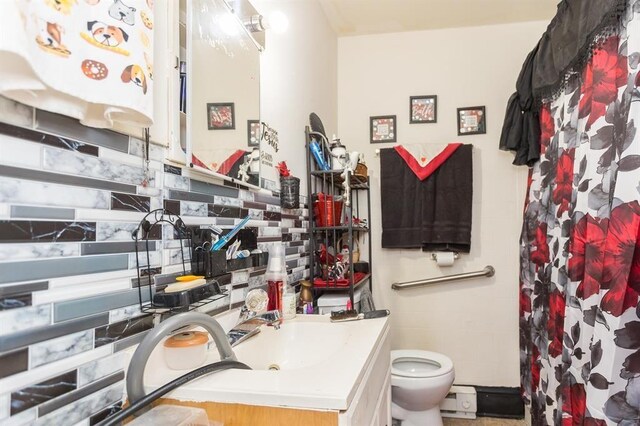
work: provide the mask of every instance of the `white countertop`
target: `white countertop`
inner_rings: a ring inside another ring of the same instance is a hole
[[[192,381],[169,393],[165,397],[179,400],[200,402],[209,401],[318,409],[343,410],[348,408],[376,347],[388,326],[388,317],[384,318],[336,323],[330,323],[328,315],[298,315],[294,320],[285,321],[279,330],[264,326],[262,332],[233,348],[239,361],[247,363],[256,370],[229,370],[211,374]],[[150,358],[145,371],[145,391],[149,392],[188,372],[188,370],[171,370],[167,368],[163,358],[161,343]],[[212,344],[206,363],[219,361],[217,350]],[[276,371],[262,369],[273,363],[279,365],[282,370]]]

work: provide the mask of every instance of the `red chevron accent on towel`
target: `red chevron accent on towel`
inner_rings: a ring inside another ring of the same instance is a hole
[[[393,147],[400,156],[414,173],[421,181],[424,180],[437,170],[463,143],[450,143],[438,154],[429,161],[425,166],[421,166],[414,156],[406,149],[401,145]]]

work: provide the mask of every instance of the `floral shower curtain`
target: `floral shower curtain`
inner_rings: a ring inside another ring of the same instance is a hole
[[[631,7],[619,34],[603,37],[580,77],[570,80],[559,97],[543,106],[540,114],[541,134],[541,157],[531,170],[521,243],[520,330],[522,391],[531,409],[533,425],[620,425],[625,426],[640,425],[640,190],[640,134],[637,127],[640,120],[640,6]]]

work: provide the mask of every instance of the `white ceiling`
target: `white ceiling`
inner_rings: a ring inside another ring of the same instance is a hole
[[[556,6],[559,0],[319,0],[333,28],[339,36],[348,36],[381,33],[424,30],[457,27],[487,25],[514,22],[541,20],[550,20],[556,14]]]

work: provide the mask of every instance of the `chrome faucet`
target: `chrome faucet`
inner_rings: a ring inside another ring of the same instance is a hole
[[[273,326],[276,330],[280,328],[281,319],[280,312],[277,310],[268,311],[260,314],[258,314],[248,309],[245,304],[241,311],[238,322],[227,334],[227,337],[232,348],[233,347],[259,333],[261,325],[265,325]]]
[[[221,360],[237,361],[230,344],[220,324],[212,317],[203,313],[191,312],[176,315],[162,322],[157,326],[151,329],[139,345],[134,354],[129,365],[126,382],[127,386],[127,394],[130,402],[134,403],[145,396],[143,380],[145,367],[149,357],[154,349],[161,340],[178,329],[187,326],[201,326],[211,335],[217,347]]]

